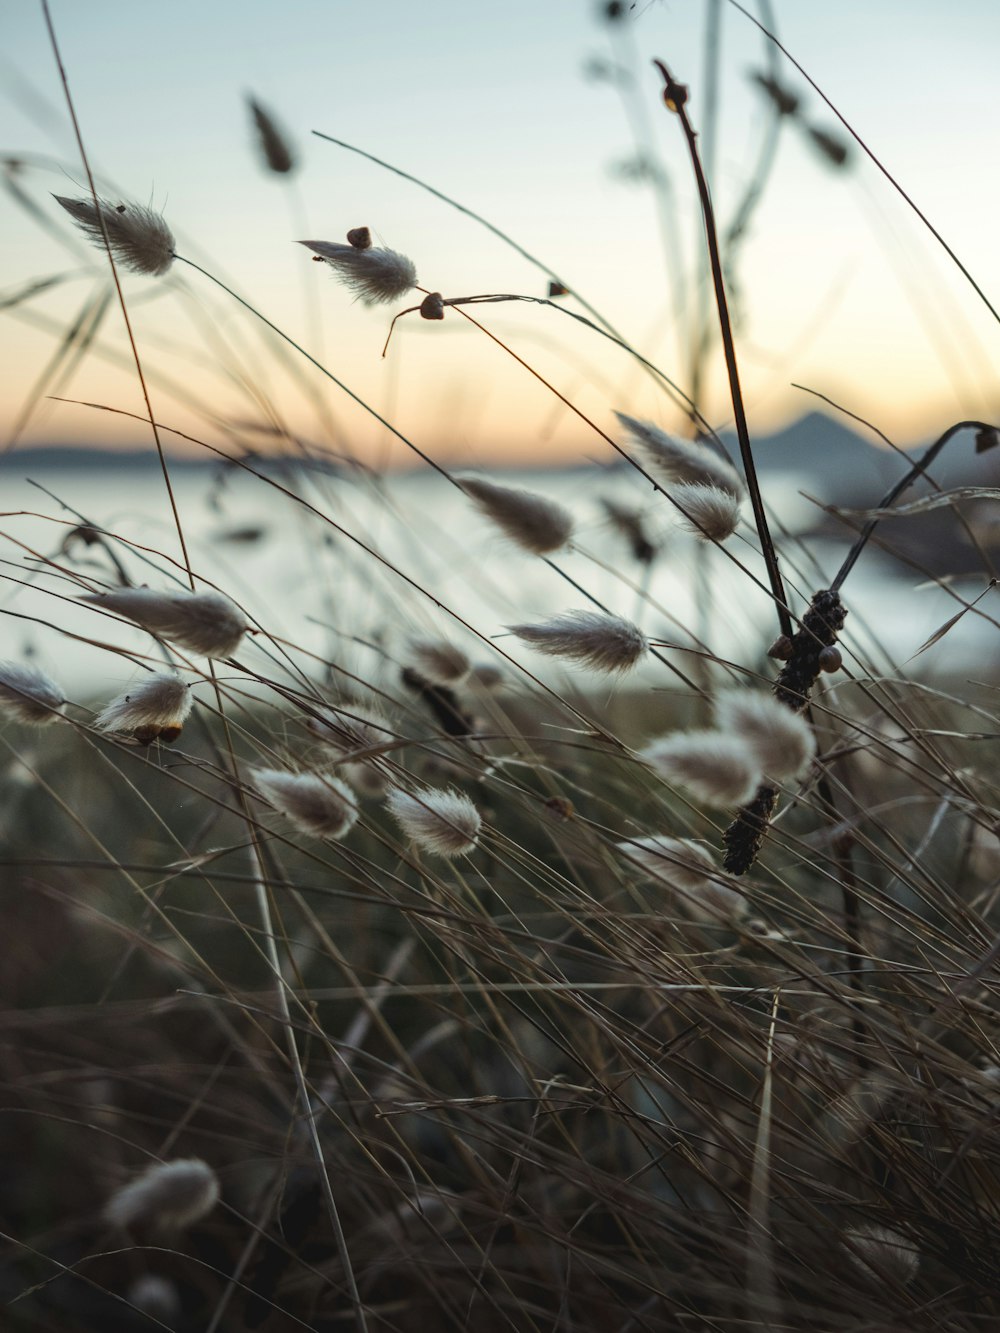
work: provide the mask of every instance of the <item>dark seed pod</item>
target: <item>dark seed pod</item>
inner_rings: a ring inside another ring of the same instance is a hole
[[[546,810],[550,816],[558,822],[565,822],[571,820],[574,816],[574,808],[572,802],[562,797],[554,796],[547,799],[544,804]]]
[[[838,671],[842,666],[842,654],[836,646],[828,646],[821,649],[818,655],[818,664],[820,671],[831,673]]]
[[[182,727],[178,725],[164,727],[160,732],[159,740],[167,744],[172,744],[179,738],[182,733]]]
[[[442,320],[444,316],[444,306],[442,294],[438,292],[432,292],[425,297],[419,308],[419,313],[423,319],[432,320]]]
[[[548,298],[559,297],[569,295],[569,289],[561,283],[554,281],[550,281],[548,285]]]
[[[778,636],[767,650],[767,656],[775,660],[782,661],[786,661],[790,660],[793,650],[792,640],[786,635],[783,634]]]
[[[158,726],[150,724],[146,724],[133,729],[132,734],[133,738],[140,744],[146,746],[151,744],[158,736],[160,730]]]
[[[351,246],[360,250],[371,248],[372,244],[370,229],[367,226],[350,229],[347,233],[346,239]]]
[[[997,446],[1000,442],[1000,431],[994,428],[980,428],[975,435],[975,450],[976,454],[981,454]]]

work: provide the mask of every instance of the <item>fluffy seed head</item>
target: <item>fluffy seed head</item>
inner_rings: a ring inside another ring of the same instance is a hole
[[[573,516],[560,504],[526,490],[502,486],[479,478],[465,478],[460,480],[462,488],[484,514],[501,529],[506,536],[527,552],[540,555],[556,551],[565,545],[573,533]]]
[[[720,542],[724,541],[735,532],[740,520],[740,499],[732,491],[708,484],[685,483],[672,486],[669,492],[684,512],[678,514],[678,518],[689,531],[702,540]]]
[[[727,461],[702,444],[675,438],[662,431],[651,422],[639,420],[618,412],[618,420],[639,447],[645,461],[652,471],[668,482],[716,487],[728,491],[736,497],[742,496],[743,486],[739,475]]]
[[[445,686],[457,686],[465,680],[471,669],[471,663],[464,651],[444,640],[411,640],[407,655],[409,664],[430,684]]]
[[[82,600],[118,614],[159,637],[170,640],[181,647],[211,658],[227,658],[237,651],[248,627],[246,618],[228,597],[215,591],[196,593],[184,591],[160,592],[147,588],[124,588],[105,593],[85,596]]]
[[[685,787],[694,798],[714,807],[730,808],[743,805],[754,795],[762,779],[762,770],[755,754],[742,738],[714,731],[694,731],[664,736],[650,743],[639,754],[666,782]]]
[[[574,609],[543,623],[511,625],[506,627],[525,643],[548,655],[566,658],[597,670],[613,673],[628,670],[648,651],[648,643],[642,632],[631,622],[613,615]]]
[[[397,789],[392,791],[387,799],[387,807],[406,837],[425,851],[448,858],[470,853],[474,850],[481,828],[480,816],[474,804],[464,795],[454,790],[426,789],[415,796]]]
[[[413,262],[407,257],[392,250],[381,248],[358,248],[340,243],[320,241],[300,241],[333,268],[337,276],[362,303],[368,305],[391,302],[407,294],[417,284],[417,273]]]
[[[309,718],[306,724],[308,729],[319,742],[343,754],[376,748],[392,741],[396,734],[359,706],[351,705],[347,711],[322,718]]]
[[[194,1223],[211,1211],[219,1197],[219,1185],[211,1168],[203,1160],[191,1158],[154,1165],[114,1194],[105,1205],[104,1216],[110,1224],[122,1227],[149,1227],[165,1231],[178,1231]]]
[[[92,199],[54,196],[92,242],[103,249],[105,244],[101,223],[102,217],[112,253],[117,263],[132,272],[158,276],[167,272],[174,259],[175,239],[161,215],[141,205],[130,202],[116,205],[102,199],[96,206]]]
[[[719,693],[714,702],[714,720],[718,731],[736,735],[753,751],[764,774],[772,780],[779,781],[797,775],[815,755],[816,743],[812,730],[801,714],[794,713],[772,695],[759,691],[731,690]]]
[[[876,1224],[869,1224],[844,1232],[844,1239],[856,1264],[882,1278],[888,1278],[904,1285],[916,1275],[920,1261],[919,1250],[907,1237],[892,1229]]]
[[[745,898],[729,885],[707,848],[692,839],[680,839],[662,835],[653,835],[642,838],[620,842],[617,847],[629,860],[637,863],[646,875],[676,891],[691,915],[700,920],[732,919],[743,914],[746,908]]]
[[[95,720],[95,725],[102,730],[116,732],[151,729],[151,739],[162,730],[180,729],[190,712],[193,703],[190,689],[174,672],[160,672],[149,675],[130,686],[128,690],[108,703]]]
[[[252,773],[252,779],[259,793],[300,832],[319,838],[340,839],[348,833],[358,817],[358,808],[355,794],[347,784],[334,776],[309,773],[294,773],[281,770],[261,769]]]
[[[65,701],[65,695],[55,681],[39,668],[10,661],[0,662],[0,710],[24,723],[43,725],[52,722],[60,712]]]
[[[271,114],[252,96],[248,96],[247,101],[257,132],[260,151],[265,165],[269,170],[278,174],[286,174],[292,172],[296,165],[296,157],[287,138],[282,132]]]

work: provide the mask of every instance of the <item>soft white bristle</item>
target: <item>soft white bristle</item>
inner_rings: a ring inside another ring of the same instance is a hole
[[[753,750],[765,775],[777,781],[797,775],[814,756],[816,748],[815,736],[802,715],[793,712],[772,695],[759,691],[731,690],[719,694],[714,701],[714,716],[717,730],[737,735]]]
[[[743,484],[735,469],[722,457],[700,443],[682,440],[669,435],[650,422],[637,419],[616,411],[617,419],[639,446],[644,460],[654,474],[666,481],[684,484],[704,485],[728,491],[737,498],[743,495]]]
[[[95,726],[106,731],[128,731],[144,727],[162,728],[181,727],[191,710],[193,700],[190,690],[181,678],[170,671],[152,674],[136,682],[109,703],[95,719]]]
[[[437,789],[425,789],[415,796],[397,789],[389,794],[386,804],[391,814],[407,837],[423,850],[444,857],[453,857],[470,853],[474,850],[481,828],[480,816],[474,804],[465,796],[453,790]]]
[[[361,249],[349,244],[309,240],[299,242],[324,259],[334,270],[337,276],[362,303],[368,305],[389,302],[400,298],[415,287],[418,278],[414,263],[407,257],[392,250],[374,247]]]
[[[114,204],[102,199],[96,205],[92,199],[53,196],[92,242],[103,249],[105,245],[102,218],[114,259],[124,268],[133,272],[157,276],[166,273],[174,259],[175,242],[172,233],[160,214],[136,203]]]
[[[462,478],[459,483],[481,511],[512,541],[531,554],[541,555],[559,550],[569,541],[573,530],[573,517],[561,504],[526,490],[503,486],[478,478]]]
[[[338,778],[328,774],[300,773],[270,769],[258,769],[251,774],[254,785],[263,797],[301,832],[319,838],[340,839],[350,831],[358,817],[357,799],[350,787]]]
[[[105,1205],[104,1216],[110,1224],[122,1227],[149,1227],[166,1231],[178,1231],[194,1223],[211,1211],[219,1197],[219,1184],[211,1168],[203,1160],[192,1158],[156,1164],[114,1194]]]
[[[660,835],[652,835],[617,843],[618,849],[631,861],[635,862],[647,876],[675,891],[690,915],[699,920],[729,920],[743,915],[746,909],[745,898],[732,887],[707,848],[694,840]]]
[[[542,623],[509,625],[508,629],[525,643],[548,655],[562,657],[597,670],[613,673],[629,670],[648,650],[648,642],[637,626],[617,616],[582,610],[573,610]]]
[[[24,723],[43,725],[50,723],[60,714],[65,698],[61,688],[49,675],[37,667],[9,661],[0,662],[0,710]]]
[[[454,686],[463,683],[471,669],[471,663],[465,652],[447,641],[438,639],[414,639],[409,643],[407,657],[410,664],[427,681],[435,685]]]
[[[718,542],[724,541],[736,531],[740,520],[740,499],[730,491],[714,485],[702,484],[678,484],[670,487],[669,494],[681,508],[682,512],[677,515],[683,526],[702,540]]]
[[[117,589],[110,592],[85,596],[82,600],[122,616],[157,636],[171,641],[181,647],[214,659],[231,657],[239,647],[248,628],[246,617],[228,597],[214,591],[196,593],[180,590],[165,592],[142,587]]]
[[[712,731],[694,731],[664,736],[648,744],[639,754],[667,782],[685,787],[695,798],[709,805],[726,808],[743,805],[753,796],[762,779],[762,770],[754,752],[741,738]]]

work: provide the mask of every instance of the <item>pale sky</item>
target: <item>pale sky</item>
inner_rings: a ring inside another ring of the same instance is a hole
[[[443,322],[401,321],[386,360],[380,354],[394,307],[363,308],[295,240],[338,240],[360,224],[415,261],[421,284],[449,296],[494,292],[545,295],[545,276],[488,232],[407,181],[309,134],[314,128],[350,142],[418,176],[492,221],[562,276],[672,378],[689,389],[692,314],[671,303],[678,253],[689,285],[703,247],[693,182],[677,120],[663,108],[651,59],[660,56],[692,90],[691,116],[706,144],[705,30],[716,0],[637,0],[626,22],[609,26],[592,0],[384,0],[376,5],[311,0],[174,0],[170,7],[126,0],[52,0],[52,11],[86,144],[107,194],[161,208],[185,253],[224,278],[424,450],[443,461],[609,458],[607,444],[507,355],[452,312]],[[850,171],[837,172],[822,161],[796,122],[782,129],[774,169],[737,264],[738,345],[752,431],[766,433],[816,405],[790,384],[807,384],[873,421],[901,444],[932,437],[957,418],[1000,415],[1000,326],[873,165],[855,150]],[[771,0],[781,39],[946,237],[996,306],[1000,304],[997,59],[1000,54],[1000,6],[993,0]],[[316,442],[378,460],[387,456],[385,430],[303,362],[286,357],[254,321],[203,279],[176,266],[165,279],[126,276],[125,285],[159,420],[218,446],[232,447],[238,423],[275,422]],[[0,196],[2,293],[57,273],[72,278],[0,314],[0,433],[7,439],[69,326],[107,278],[99,252],[69,249],[18,206],[7,189]],[[85,183],[40,9],[35,0],[10,0],[0,15],[2,154],[25,160],[15,182],[67,237],[70,229],[50,193],[83,194]],[[599,426],[610,432],[615,408],[681,428],[679,412],[625,353],[545,306],[482,307],[476,315]],[[765,39],[735,8],[720,0],[719,123],[711,184],[722,226],[746,188],[767,126],[766,102],[747,74],[766,65]],[[91,353],[45,391],[142,412],[134,371],[113,364],[126,351],[120,313],[110,307]],[[142,425],[77,407],[43,402],[32,414],[20,442],[149,443]],[[253,91],[280,119],[302,158],[291,185],[260,168],[243,96]],[[649,139],[671,183],[661,212],[649,184],[623,182],[614,165],[636,155],[635,124]],[[832,114],[779,56],[780,79],[803,98],[804,122],[842,134]],[[720,428],[731,419],[717,354],[704,389],[703,411]],[[592,73],[610,64],[631,72],[626,88]]]

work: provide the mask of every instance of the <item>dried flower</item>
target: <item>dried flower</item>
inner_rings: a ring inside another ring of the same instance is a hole
[[[358,817],[358,808],[355,794],[347,784],[334,776],[311,773],[294,773],[281,770],[261,769],[252,771],[252,779],[261,795],[302,833],[321,838],[340,839],[348,833]]]
[[[465,652],[446,640],[411,640],[408,649],[408,657],[410,662],[424,680],[434,685],[454,686],[462,683],[471,671],[471,663]]]
[[[565,545],[573,533],[573,516],[559,503],[526,490],[503,486],[478,478],[462,478],[459,485],[471,497],[481,511],[490,519],[514,542],[529,553],[540,555],[556,551]]]
[[[405,835],[421,849],[446,858],[470,853],[474,850],[481,828],[481,817],[472,801],[458,791],[441,789],[427,789],[414,796],[397,789],[391,792],[387,800],[387,807]]]
[[[296,165],[296,158],[287,138],[281,131],[272,115],[252,96],[248,94],[247,101],[259,138],[259,145],[264,162],[268,169],[278,174],[287,174],[293,171]]]
[[[657,548],[645,531],[642,514],[639,510],[619,503],[611,498],[603,498],[601,502],[612,524],[628,541],[634,559],[643,564],[650,564],[657,554]]]
[[[850,155],[848,144],[837,136],[817,126],[807,126],[807,134],[822,156],[826,158],[834,167],[841,168],[847,165]]]
[[[102,218],[113,257],[122,267],[132,272],[158,276],[167,272],[174,259],[175,239],[161,215],[141,205],[133,203],[115,205],[105,200],[99,200],[97,204],[90,198],[72,199],[67,197],[53,196],[92,242],[103,249],[105,245]]]
[[[628,670],[648,651],[648,642],[638,627],[628,621],[613,615],[574,609],[537,625],[523,624],[506,626],[521,640],[548,655],[567,658],[594,669],[613,673]]]
[[[693,916],[700,920],[732,919],[741,916],[747,907],[744,897],[728,884],[707,848],[692,839],[680,839],[662,835],[653,835],[617,843],[618,850],[638,865],[645,874],[675,891]]]
[[[695,535],[703,540],[722,542],[734,533],[740,521],[740,499],[733,492],[714,485],[695,483],[676,484],[670,488],[669,494],[680,505],[683,512],[679,515],[684,525]]]
[[[416,267],[409,258],[389,249],[379,248],[358,248],[349,244],[320,241],[301,241],[300,243],[313,251],[334,269],[337,275],[349,290],[366,305],[389,302],[401,298],[417,284]]]
[[[663,736],[644,747],[639,756],[666,781],[683,786],[698,800],[712,806],[729,807],[742,805],[752,797],[761,782],[762,771],[755,754],[742,738],[713,731],[693,731]]]
[[[800,98],[779,82],[767,74],[759,71],[752,71],[750,77],[764,92],[770,100],[776,112],[781,116],[793,116],[799,108]]]
[[[716,487],[728,491],[736,497],[742,497],[743,485],[735,469],[724,459],[701,443],[681,440],[667,434],[651,423],[616,412],[618,419],[639,446],[646,462],[653,471],[669,482]]]
[[[60,713],[65,700],[62,690],[52,678],[39,668],[10,661],[0,662],[0,709],[21,722],[39,725],[50,723]]]
[[[320,743],[345,756],[358,751],[374,750],[394,740],[396,735],[358,707],[352,706],[351,712],[328,718],[309,718],[307,728]],[[351,786],[370,798],[384,796],[389,780],[377,763],[363,760],[356,760],[342,765],[339,771]]]
[[[138,740],[147,743],[159,737],[171,742],[177,738],[192,707],[192,696],[189,688],[179,676],[172,672],[158,672],[150,675],[130,686],[128,690],[111,701],[95,719],[95,725],[102,730],[113,732],[133,732]]]
[[[888,1278],[904,1285],[916,1275],[920,1261],[919,1250],[907,1237],[890,1228],[875,1224],[867,1224],[845,1232],[844,1238],[855,1263],[881,1278]]]
[[[812,730],[804,718],[766,692],[734,689],[720,693],[714,702],[714,718],[717,729],[722,732],[735,734],[749,746],[767,778],[778,781],[797,775],[812,758],[816,750],[816,741]]]
[[[229,598],[218,592],[195,593],[184,591],[161,592],[144,587],[118,589],[110,592],[86,596],[82,600],[121,615],[154,635],[170,640],[184,648],[212,658],[227,658],[238,649],[248,627],[246,618]]]
[[[114,1194],[103,1209],[106,1220],[113,1225],[124,1227],[147,1226],[166,1231],[178,1231],[194,1223],[211,1211],[219,1197],[219,1184],[211,1168],[202,1160],[193,1158],[155,1164]]]

